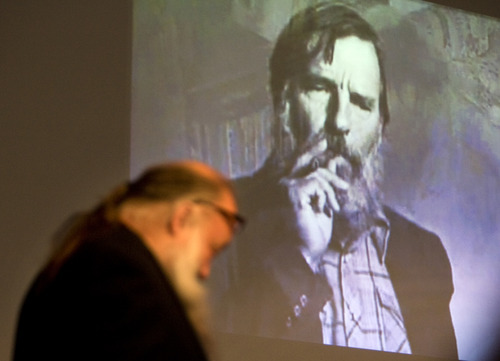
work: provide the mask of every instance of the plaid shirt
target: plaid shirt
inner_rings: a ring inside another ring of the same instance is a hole
[[[332,296],[325,304],[319,315],[322,325],[323,343],[327,344],[402,353],[411,353],[411,351],[398,301],[384,261],[390,227],[389,222],[382,212],[378,217],[376,226],[364,233],[346,249],[329,250],[323,259],[319,272],[326,277],[332,291]]]

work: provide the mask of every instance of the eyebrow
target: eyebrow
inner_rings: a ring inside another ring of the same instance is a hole
[[[337,85],[337,83],[333,81],[328,78],[324,77],[311,73],[305,73],[307,74],[302,74],[299,78],[299,83],[302,84],[308,85],[319,84],[327,86],[325,87],[336,89]]]
[[[351,91],[350,92],[350,101],[355,104],[361,107],[362,108],[366,108],[370,110],[374,108],[376,102],[374,98],[367,96],[365,96],[357,92]]]

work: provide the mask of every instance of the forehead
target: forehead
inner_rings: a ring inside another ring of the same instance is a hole
[[[335,42],[332,62],[325,61],[324,53],[320,52],[309,64],[308,71],[314,75],[332,81],[339,86],[346,85],[349,89],[374,98],[378,98],[381,90],[381,86],[380,67],[375,47],[373,43],[369,41],[363,40],[355,36],[350,36],[338,39]]]

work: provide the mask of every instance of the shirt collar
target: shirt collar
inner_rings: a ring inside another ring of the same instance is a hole
[[[373,222],[373,226],[371,227],[370,236],[376,249],[379,261],[382,265],[385,261],[389,237],[390,233],[390,223],[384,212],[382,208],[380,208],[374,213]]]

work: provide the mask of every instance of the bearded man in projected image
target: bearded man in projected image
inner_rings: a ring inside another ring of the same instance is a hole
[[[238,267],[235,287],[230,287],[232,309],[225,314],[226,328],[231,331],[334,345],[453,358],[457,357],[456,341],[449,308],[453,287],[450,263],[440,239],[383,205],[380,187],[383,171],[380,148],[389,118],[386,86],[379,39],[372,27],[354,11],[338,5],[321,4],[296,14],[279,36],[270,60],[270,85],[275,113],[274,148],[263,167],[250,177],[240,179],[237,185],[242,207],[252,217],[244,237],[237,242]]]

